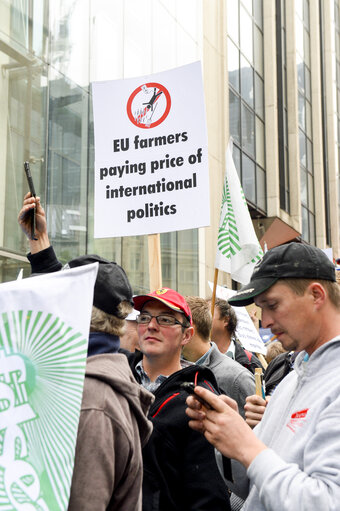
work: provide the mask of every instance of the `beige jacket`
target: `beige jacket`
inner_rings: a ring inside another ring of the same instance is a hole
[[[149,438],[152,430],[152,423],[146,418],[149,408],[154,399],[153,395],[136,383],[128,364],[126,356],[122,354],[102,354],[88,358],[75,455],[75,462],[68,511],[141,511],[141,489],[143,469],[141,450]]]

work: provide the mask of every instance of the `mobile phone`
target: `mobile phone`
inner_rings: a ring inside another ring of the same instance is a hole
[[[195,390],[195,384],[192,382],[185,382],[180,385],[181,389],[188,393],[189,394],[194,396],[198,401],[208,409],[212,409],[211,405],[208,403],[201,397],[196,394],[194,388]]]
[[[32,197],[36,197],[36,194],[30,169],[29,161],[25,161],[27,162],[24,162],[24,168],[28,183],[30,192]],[[31,224],[31,239],[33,240],[37,240],[37,238],[35,234],[36,220],[36,212],[35,208],[34,208],[30,210]]]

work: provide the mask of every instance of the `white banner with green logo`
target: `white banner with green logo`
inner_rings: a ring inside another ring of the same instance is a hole
[[[226,153],[226,169],[225,180],[223,189],[219,228],[215,263],[214,267],[231,274],[232,279],[246,285],[250,280],[253,269],[255,265],[263,256],[263,252],[256,236],[243,191],[232,157],[232,139],[230,139]]]
[[[73,469],[75,447],[82,395],[94,285],[99,266],[95,264],[7,283],[0,284],[0,510],[5,511],[63,511],[67,509]]]

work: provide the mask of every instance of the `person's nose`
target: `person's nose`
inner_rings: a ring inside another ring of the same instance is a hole
[[[158,330],[159,326],[158,324],[155,316],[152,316],[152,317],[148,325],[148,329],[152,329],[153,331],[153,329]]]
[[[273,324],[273,319],[271,315],[268,310],[262,309],[261,323],[263,328],[271,328]]]

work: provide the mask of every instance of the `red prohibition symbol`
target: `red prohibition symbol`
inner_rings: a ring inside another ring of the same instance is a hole
[[[127,113],[130,120],[137,127],[144,129],[149,129],[157,126],[165,120],[169,113],[171,106],[171,98],[167,89],[161,84],[155,82],[151,82],[142,85],[135,89],[130,96],[127,103]]]

